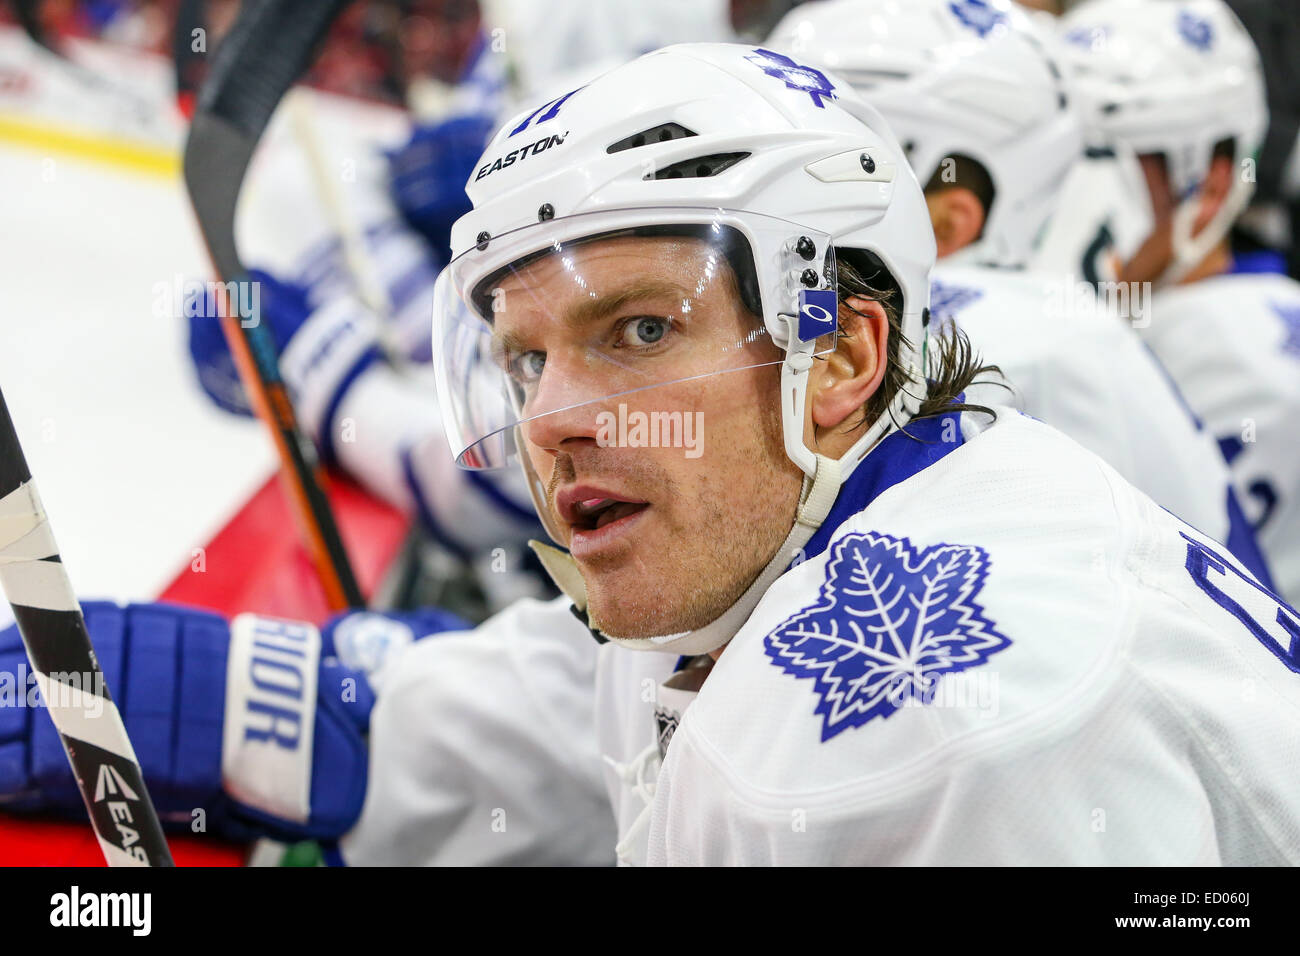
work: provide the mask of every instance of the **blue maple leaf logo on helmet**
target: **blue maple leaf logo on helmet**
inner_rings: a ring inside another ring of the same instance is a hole
[[[822,72],[812,67],[798,64],[791,57],[766,49],[756,48],[753,55],[746,56],[746,60],[759,66],[766,75],[783,80],[786,86],[795,90],[808,93],[817,107],[824,108],[823,98],[833,100],[837,97],[833,91],[835,87]]]
[[[1209,21],[1196,15],[1187,9],[1178,11],[1177,26],[1179,34],[1188,44],[1201,51],[1209,51],[1213,43],[1213,29]]]
[[[979,34],[982,39],[997,27],[1007,22],[1007,15],[1002,11],[994,8],[985,0],[954,0],[948,5],[951,11],[961,23]]]
[[[787,619],[765,638],[764,650],[773,663],[798,679],[812,679],[819,701],[814,712],[822,716],[822,742],[877,717],[887,718],[912,698],[925,699],[938,676],[979,665],[1011,644],[974,600],[983,586],[989,564],[988,554],[980,547],[942,544],[918,550],[905,538],[872,532],[848,534],[834,545],[817,602]]]

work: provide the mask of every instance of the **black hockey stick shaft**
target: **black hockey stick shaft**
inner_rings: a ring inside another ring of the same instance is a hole
[[[183,159],[184,178],[204,238],[218,275],[228,283],[249,281],[235,244],[234,225],[236,204],[252,154],[277,104],[310,61],[329,25],[350,0],[245,0],[235,24],[216,50],[210,72],[201,88]],[[280,371],[271,330],[259,321],[242,321],[224,295],[219,295],[222,327],[255,409],[270,429],[279,453],[285,484],[331,608],[338,610],[365,606],[323,487],[324,474],[315,445],[300,427]]]
[[[179,0],[172,32],[172,53],[177,101],[186,116],[192,115],[191,109],[197,96],[206,48],[206,0]],[[200,35],[204,39],[200,45],[195,42]]]
[[[172,866],[172,859],[135,754],[92,647],[84,619],[29,470],[4,398],[0,393],[0,583],[11,606],[46,707],[59,734],[106,861],[111,866]]]
[[[41,23],[38,9],[38,0],[12,0],[18,21],[26,34],[33,42],[53,52],[57,52],[55,45],[45,33]]]

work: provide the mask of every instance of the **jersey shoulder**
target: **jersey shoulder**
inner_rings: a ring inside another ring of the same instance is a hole
[[[1154,335],[1171,334],[1182,328],[1189,334],[1204,334],[1206,330],[1219,330],[1224,337],[1256,344],[1290,354],[1300,360],[1300,282],[1279,274],[1228,274],[1157,292],[1152,301],[1150,329]]]
[[[1231,574],[1238,599],[1257,586],[1222,550],[1134,491],[1097,458],[1042,424],[1012,415],[909,480],[888,490],[837,530],[825,551],[782,577],[720,660],[674,736],[665,765],[666,793],[682,792],[703,772],[725,782],[730,809],[776,823],[794,807],[844,823],[878,813],[908,817],[910,806],[942,805],[945,791],[975,785],[990,773],[1025,785],[1048,757],[1076,787],[1115,760],[1164,759],[1185,727],[1167,710],[1165,697],[1147,688],[1146,662],[1192,646],[1234,664],[1234,675],[1268,670],[1271,651],[1248,637],[1225,649],[1221,631],[1239,623],[1187,571],[1202,559],[1209,575]],[[1264,620],[1270,599],[1261,593],[1251,612]],[[1115,783],[1119,791],[1135,786],[1135,778]],[[1185,680],[1205,679],[1198,669]]]
[[[938,267],[932,277],[930,306],[936,332],[951,323],[962,329],[994,360],[1023,365],[1049,360],[1081,361],[1085,356],[1101,356],[1117,347],[1131,347],[1132,331],[1104,308],[1091,285],[1067,274],[958,265]]]
[[[1157,301],[1192,301],[1214,297],[1229,298],[1248,301],[1266,301],[1272,299],[1300,301],[1300,282],[1282,273],[1261,272],[1257,273],[1227,273],[1160,290],[1155,297]]]
[[[1183,387],[1190,401],[1206,400],[1203,395],[1237,394],[1256,412],[1271,405],[1289,409],[1300,407],[1300,284],[1285,276],[1273,274],[1224,275],[1159,292],[1153,297],[1148,324],[1139,327],[1140,334]]]
[[[780,767],[754,765],[764,786],[830,786],[844,781],[842,751],[865,748],[873,754],[866,776],[893,774],[972,732],[986,735],[1024,715],[1056,706],[1062,691],[1077,685],[1128,637],[1125,601],[1114,599],[1127,537],[1115,499],[1128,488],[1098,459],[1046,425],[1001,409],[997,423],[966,439],[961,447],[875,499],[837,528],[824,552],[790,570],[774,585],[742,632],[728,647],[688,717],[704,732],[724,731],[733,747],[749,747],[747,734],[727,724],[725,708],[710,705],[732,694],[731,681],[747,682],[800,717],[782,733],[788,739],[797,733],[819,770],[798,780],[782,781]],[[978,697],[980,684],[1006,687],[1009,678],[1017,688],[1015,703],[981,717],[979,707],[944,709],[917,706],[942,683],[963,685]],[[1049,644],[1029,637],[1046,628],[1056,635]]]

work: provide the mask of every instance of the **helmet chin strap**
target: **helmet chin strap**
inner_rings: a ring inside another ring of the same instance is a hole
[[[1200,204],[1200,189],[1180,202],[1173,215],[1172,234],[1173,260],[1155,281],[1155,288],[1166,288],[1177,284],[1199,265],[1228,232],[1233,222],[1245,207],[1253,191],[1253,184],[1237,179],[1217,212],[1198,234],[1192,235]]]
[[[709,653],[725,645],[738,632],[771,586],[802,554],[802,550],[828,515],[838,495],[841,484],[839,461],[818,454],[815,475],[804,479],[794,526],[763,569],[738,600],[714,621],[696,630],[675,634],[645,638],[620,638],[605,632],[588,610],[586,587],[576,563],[568,552],[536,540],[529,543],[556,584],[569,597],[580,617],[600,642],[608,641],[627,648],[690,655]]]

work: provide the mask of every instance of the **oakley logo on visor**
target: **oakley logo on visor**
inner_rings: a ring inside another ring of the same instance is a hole
[[[801,290],[799,299],[798,336],[801,341],[812,341],[835,330],[838,307],[837,293],[833,288],[823,290]]]

